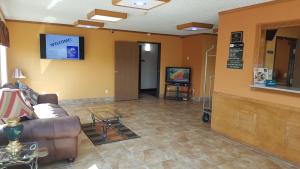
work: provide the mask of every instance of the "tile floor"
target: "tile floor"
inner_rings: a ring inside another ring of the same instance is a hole
[[[279,159],[256,152],[250,148],[226,138],[210,130],[209,125],[201,123],[201,105],[197,103],[170,101],[160,100],[147,97],[141,100],[115,103],[109,104],[119,109],[123,117],[122,122],[128,127],[141,136],[141,138],[119,142],[98,146],[94,146],[82,131],[79,138],[79,153],[78,157],[74,163],[69,163],[64,161],[40,167],[43,169],[296,169],[297,167]],[[82,123],[90,122],[90,115],[86,107],[91,105],[95,106],[98,103],[90,103],[92,104],[66,105],[63,107],[72,115],[76,115],[80,117]]]

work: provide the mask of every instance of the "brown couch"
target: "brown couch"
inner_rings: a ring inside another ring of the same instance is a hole
[[[81,130],[80,121],[77,116],[73,117],[68,115],[66,111],[58,105],[57,95],[53,94],[48,94],[44,95],[38,95],[38,105],[33,106],[35,119],[22,122],[24,126],[24,132],[21,141],[26,142],[34,141],[39,143],[41,147],[47,148],[48,152],[48,156],[39,159],[41,163],[46,163],[61,160],[65,160],[74,161],[77,156],[78,146],[78,136]],[[7,140],[3,133],[3,127],[0,127],[0,145],[7,145]]]

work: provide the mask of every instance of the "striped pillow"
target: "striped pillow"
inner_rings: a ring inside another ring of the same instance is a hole
[[[0,118],[4,119],[13,118],[19,118],[23,116],[28,116],[32,115],[33,111],[28,107],[22,98],[20,91],[21,93],[21,91],[17,89],[6,89],[2,91],[2,94],[0,102]]]

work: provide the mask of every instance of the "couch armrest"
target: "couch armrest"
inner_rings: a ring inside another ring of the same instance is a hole
[[[38,104],[47,103],[58,104],[58,98],[56,94],[41,94],[43,95],[39,95],[38,98]]]
[[[77,116],[71,117],[69,116],[67,117],[52,118],[46,119],[41,119],[31,120],[23,122],[24,128],[22,139],[36,141],[65,138],[74,138],[78,136],[81,130],[80,121],[78,117]]]

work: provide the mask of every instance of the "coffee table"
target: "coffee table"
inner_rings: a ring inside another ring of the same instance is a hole
[[[7,146],[1,146],[0,149],[0,169],[7,169],[8,167],[19,166],[25,165],[30,167],[30,169],[36,169],[38,168],[38,164],[37,161],[39,157],[44,157],[48,155],[48,153],[47,149],[40,149],[37,142],[28,142],[26,143],[22,143],[22,148],[18,153],[14,155],[9,152],[8,151],[6,147]]]
[[[112,122],[116,122],[119,123],[120,121],[121,116],[117,109],[112,107],[103,107],[100,106],[96,107],[88,107],[89,112],[90,111],[93,124],[94,125],[96,125],[97,122],[102,124],[102,130],[103,132],[101,134],[102,139],[106,139],[107,137],[107,133],[108,129],[112,127]]]

